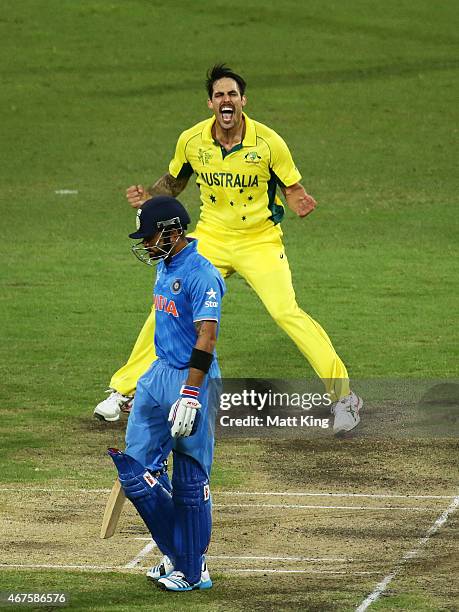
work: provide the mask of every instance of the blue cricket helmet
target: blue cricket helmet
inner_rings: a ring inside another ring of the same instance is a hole
[[[138,210],[136,219],[137,231],[128,235],[133,239],[142,239],[151,237],[159,231],[164,229],[176,227],[185,230],[191,221],[188,213],[182,204],[176,199],[170,196],[162,195],[147,200]]]

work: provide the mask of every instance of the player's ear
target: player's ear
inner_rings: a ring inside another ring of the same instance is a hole
[[[212,104],[212,100],[209,98],[207,101],[208,108],[211,109],[213,108]]]
[[[242,106],[243,107],[246,105],[247,99],[245,95],[244,94],[241,98]]]

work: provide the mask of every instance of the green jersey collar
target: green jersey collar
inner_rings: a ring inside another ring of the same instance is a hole
[[[256,146],[257,142],[257,137],[255,124],[244,112],[243,115],[245,122],[245,134],[242,142],[242,146],[246,146],[251,147]],[[212,134],[212,128],[216,120],[215,115],[206,122],[203,128],[202,133],[202,140],[203,144],[214,144],[214,140]]]

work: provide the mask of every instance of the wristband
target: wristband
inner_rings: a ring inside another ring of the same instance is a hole
[[[199,369],[205,373],[208,373],[210,367],[213,360],[213,354],[196,348],[193,348],[190,359],[189,366],[191,368]]]
[[[180,397],[197,399],[199,395],[200,389],[199,387],[187,385],[185,384],[186,385],[182,385],[180,392]]]

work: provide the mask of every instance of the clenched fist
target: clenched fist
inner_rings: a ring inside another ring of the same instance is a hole
[[[297,208],[296,212],[299,217],[305,217],[313,211],[317,205],[317,203],[313,197],[306,193],[298,201]]]
[[[135,185],[129,187],[126,191],[126,197],[130,205],[134,208],[139,208],[149,197],[145,191],[142,185]]]
[[[306,192],[304,188],[299,182],[289,187],[287,187],[283,190],[288,205],[294,213],[301,218],[305,217],[313,211],[317,205],[316,200]]]

